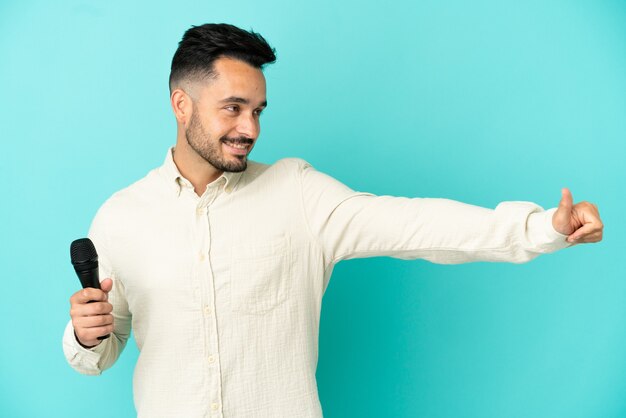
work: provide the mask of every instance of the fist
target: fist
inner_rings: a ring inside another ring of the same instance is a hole
[[[112,280],[108,278],[101,282],[101,289],[89,288],[85,288],[74,293],[70,298],[70,315],[75,332],[76,338],[81,345],[87,348],[91,348],[101,343],[98,337],[110,334],[113,330],[113,317],[111,313],[113,308],[108,301],[108,294],[112,288]]]
[[[603,232],[603,224],[600,218],[597,206],[589,202],[582,202],[574,204],[571,192],[566,187],[562,191],[562,196],[557,211],[553,214],[552,222],[554,229],[561,234],[568,235],[567,240],[573,243],[587,243],[598,242],[602,240]]]

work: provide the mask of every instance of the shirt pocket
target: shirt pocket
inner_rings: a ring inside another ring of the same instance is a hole
[[[286,300],[289,294],[292,268],[291,261],[290,243],[287,236],[270,240],[255,242],[248,242],[236,245],[232,250],[230,264],[230,294],[231,310],[236,312],[252,314],[262,314],[268,312]]]

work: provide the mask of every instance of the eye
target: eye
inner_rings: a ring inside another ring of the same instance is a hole
[[[235,105],[231,105],[233,106],[228,106],[224,108],[228,110],[230,111],[237,112],[239,109],[239,107]]]
[[[256,116],[260,116],[262,114],[263,110],[261,109],[257,110],[255,110],[255,113],[258,115]]]

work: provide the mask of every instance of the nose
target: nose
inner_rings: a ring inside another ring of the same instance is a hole
[[[260,125],[258,119],[253,114],[249,114],[246,112],[241,114],[238,120],[237,129],[238,133],[249,138],[256,139],[260,132]]]

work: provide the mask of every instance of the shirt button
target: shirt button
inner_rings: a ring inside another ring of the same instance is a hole
[[[204,253],[200,253],[199,255],[199,259],[200,261],[204,261],[205,259],[205,255]]]
[[[207,357],[207,360],[209,364],[211,364],[215,362],[215,359],[213,355],[211,355]]]
[[[197,207],[196,212],[198,215],[202,215],[206,214],[206,208],[202,207]]]
[[[211,409],[215,411],[216,410],[220,407],[219,406],[218,404],[214,402],[215,403],[211,403]]]
[[[212,313],[212,309],[208,306],[204,306],[203,311],[205,315],[210,315]]]

